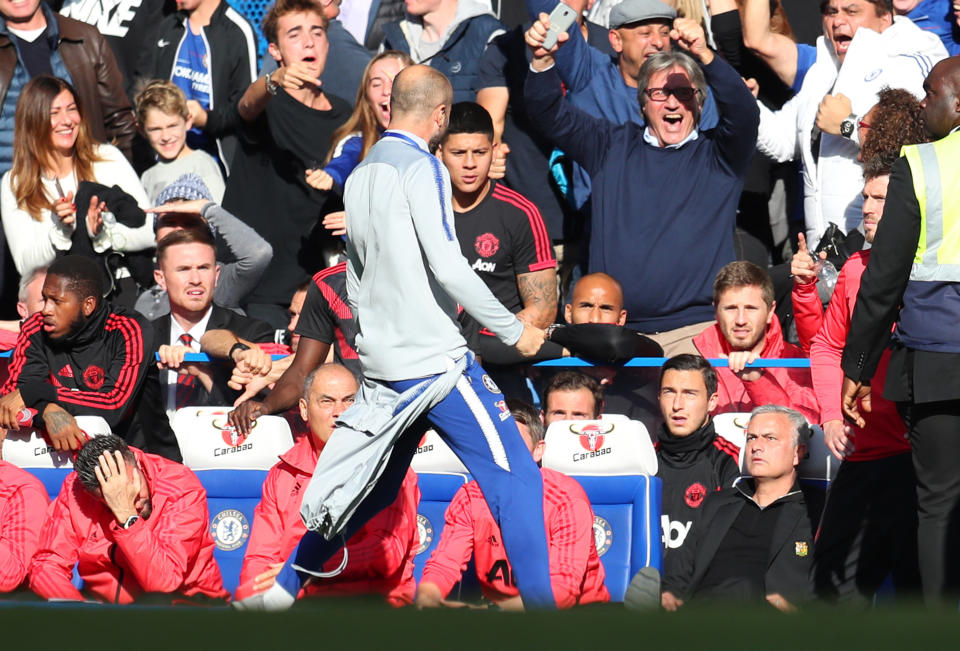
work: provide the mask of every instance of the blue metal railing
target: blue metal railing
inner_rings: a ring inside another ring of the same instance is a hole
[[[805,358],[787,358],[783,359],[771,358],[769,359],[759,359],[747,365],[751,368],[810,368],[810,360]],[[535,364],[535,366],[548,367],[585,367],[598,365],[603,366],[605,364],[595,364],[579,358],[570,357],[543,361]],[[634,358],[621,365],[625,367],[642,367],[653,368],[662,366],[669,358],[657,357],[649,358]],[[187,353],[184,361],[200,363],[212,361],[210,357],[203,353]],[[709,358],[708,360],[714,367],[728,367],[728,360],[723,358]],[[12,351],[0,351],[0,358],[10,357]],[[285,355],[271,355],[274,360],[282,359]]]

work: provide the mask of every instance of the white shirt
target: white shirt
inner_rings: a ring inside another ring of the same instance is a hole
[[[212,304],[199,322],[186,332],[178,321],[174,318],[172,314],[167,317],[171,322],[169,345],[176,346],[184,345],[180,340],[181,335],[188,334],[192,337],[191,349],[197,353],[201,352],[200,341],[207,328],[208,321],[212,313]],[[165,409],[168,417],[171,421],[176,411],[175,403],[177,386],[177,378],[179,374],[175,371],[167,370],[162,372],[161,382],[165,387]]]
[[[360,45],[364,44],[368,24],[370,9],[372,4],[372,0],[351,0],[348,2],[341,4],[338,20],[342,23],[344,27],[356,40]]]

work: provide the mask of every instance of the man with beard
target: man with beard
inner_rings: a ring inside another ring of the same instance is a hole
[[[105,419],[112,431],[142,450],[178,461],[182,458],[176,440],[162,409],[157,370],[150,352],[154,350],[154,333],[146,319],[139,313],[103,302],[102,273],[94,259],[78,256],[63,256],[48,268],[42,291],[43,309],[25,320],[9,366],[10,376],[3,388],[0,403],[0,427],[19,430],[27,410],[33,414],[33,425],[44,430],[56,450],[77,450],[86,439],[73,416],[96,415]]]
[[[806,357],[800,347],[785,342],[776,314],[772,280],[765,270],[750,262],[738,261],[727,265],[717,274],[714,284],[714,300],[716,323],[703,330],[693,341],[700,354],[707,358],[727,358],[730,366],[717,369],[719,384],[716,413],[750,411],[765,404],[781,404],[800,411],[811,422],[819,422],[819,406],[807,368],[752,368],[747,365],[758,359]]]

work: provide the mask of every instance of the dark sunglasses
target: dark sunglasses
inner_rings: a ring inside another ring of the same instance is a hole
[[[687,102],[693,99],[699,93],[698,89],[691,87],[663,87],[659,88],[647,88],[644,92],[650,100],[661,102],[667,100],[668,96],[672,94],[681,102]]]

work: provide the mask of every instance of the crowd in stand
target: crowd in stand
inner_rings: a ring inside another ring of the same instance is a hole
[[[257,30],[228,0],[145,1],[127,17],[108,19],[87,0],[0,2],[0,212],[4,262],[0,348],[11,351],[0,392],[0,429],[37,428],[56,451],[75,451],[74,470],[53,502],[35,478],[0,459],[0,592],[31,591],[42,598],[248,604],[278,588],[305,532],[300,501],[338,420],[362,389],[374,335],[403,331],[397,323],[358,318],[355,233],[366,243],[378,226],[356,218],[357,187],[378,164],[375,146],[391,137],[429,151],[442,222],[457,257],[523,326],[547,339],[528,352],[461,308],[457,335],[483,363],[482,386],[504,396],[492,418],[516,423],[524,448],[539,464],[551,422],[623,414],[644,424],[656,448],[663,488],[663,573],[640,571],[626,592],[628,606],[676,610],[689,601],[738,599],[792,611],[814,600],[868,606],[890,575],[897,594],[937,604],[960,597],[960,567],[951,551],[960,543],[960,336],[960,195],[960,5],[935,0],[561,0],[575,18],[567,31],[557,30],[556,0],[501,3],[477,0],[276,0],[264,16],[265,59],[258,61]],[[393,606],[461,607],[449,594],[473,556],[484,598],[508,610],[525,607],[500,531],[510,505],[489,504],[476,481],[465,485],[452,500],[440,544],[416,585],[418,476],[399,472],[397,493],[350,536],[299,596],[379,593]],[[266,476],[236,594],[225,592],[215,561],[203,488],[182,461],[170,421],[179,408],[229,405],[228,427],[246,438],[262,415],[284,415],[297,440]],[[566,474],[541,469],[550,578],[557,607],[611,600],[593,538],[593,513],[583,489]],[[798,482],[797,468],[813,435],[841,462],[827,499]],[[377,186],[360,203],[408,202],[416,231],[420,207],[437,203],[401,178],[400,190]],[[713,415],[749,412],[744,449],[717,434]],[[440,120],[435,140],[413,137],[396,124],[421,109]],[[383,278],[376,296],[393,310],[425,300],[402,296],[403,277]],[[532,366],[535,361],[580,356],[596,364],[579,372]],[[75,417],[102,416],[114,434],[87,439]],[[668,357],[662,368],[643,371],[622,366],[632,356]],[[800,360],[806,364],[758,365],[757,360]],[[440,79],[452,97],[434,104]],[[70,581],[75,564],[84,583],[83,594]]]

